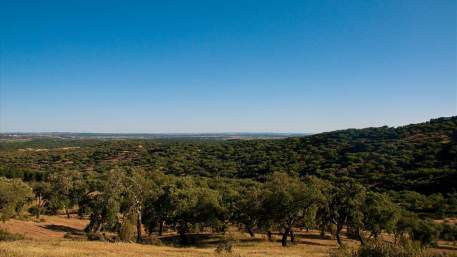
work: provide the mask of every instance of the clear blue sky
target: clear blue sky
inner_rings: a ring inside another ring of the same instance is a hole
[[[153,132],[217,132],[230,131],[315,132],[346,128],[388,125],[393,126],[423,121],[441,116],[451,116],[457,114],[456,22],[457,0],[413,0],[345,1],[331,0],[267,1],[263,0],[223,1],[23,1],[0,1],[1,68],[0,73],[0,131]]]

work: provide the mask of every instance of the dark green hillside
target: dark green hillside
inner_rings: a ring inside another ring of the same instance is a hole
[[[224,177],[264,179],[266,175],[276,171],[283,171],[305,175],[314,175],[332,180],[337,177],[346,176],[352,177],[377,190],[412,190],[428,194],[436,192],[447,193],[456,191],[457,171],[457,117],[434,119],[425,123],[409,125],[397,128],[387,127],[342,130],[305,137],[279,140],[244,140],[222,141],[199,140],[66,140],[47,139],[1,143],[0,160],[0,171],[8,177],[22,177],[27,180],[39,179],[39,174],[61,170],[96,171],[101,172],[120,166],[139,166],[148,171],[160,170],[166,173],[179,175],[220,176]],[[76,146],[80,148],[65,148]]]

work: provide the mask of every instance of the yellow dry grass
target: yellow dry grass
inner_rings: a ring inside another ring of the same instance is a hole
[[[0,222],[0,228],[9,231],[10,233],[21,234],[28,238],[38,240],[46,240],[58,238],[63,238],[66,232],[73,230],[76,231],[82,231],[88,222],[87,220],[74,218],[68,219],[62,215],[56,216],[52,216],[42,215],[41,221],[39,221],[34,218],[30,218],[30,220],[18,220],[12,219],[4,223]]]
[[[82,231],[88,221],[75,218],[68,219],[62,215],[57,216],[46,216],[40,221],[34,219],[26,220],[10,220],[5,223],[0,223],[0,227],[10,232],[24,235],[28,239],[14,242],[0,242],[0,257],[80,257],[84,256],[103,257],[165,256],[169,257],[212,256],[222,256],[215,253],[216,244],[207,242],[200,247],[181,247],[146,245],[131,243],[115,243],[88,241],[74,241],[63,238],[67,230]],[[270,242],[266,240],[265,236],[260,234],[253,238],[244,233],[235,232],[238,242],[234,247],[233,253],[224,256],[281,256],[288,257],[303,256],[318,257],[327,256],[330,248],[336,247],[336,242],[332,240],[323,240],[310,234],[311,237],[296,238],[300,243],[286,248],[282,247],[279,241],[279,235],[275,236],[275,242]]]
[[[240,232],[233,228],[229,232],[234,236],[235,242],[233,253],[220,255],[215,253],[217,239],[213,236],[201,241],[198,247],[183,247],[147,245],[132,243],[115,243],[88,241],[76,241],[64,238],[66,231],[82,231],[88,221],[75,218],[68,219],[63,216],[44,216],[44,221],[39,222],[33,219],[27,221],[21,220],[11,220],[5,223],[0,223],[0,228],[4,228],[13,233],[23,234],[28,239],[12,242],[0,242],[0,257],[81,257],[85,256],[98,257],[140,257],[144,256],[165,257],[223,256],[249,257],[270,256],[296,257],[300,256],[317,257],[329,256],[329,251],[337,247],[336,240],[320,239],[318,231],[297,231],[296,236],[297,244],[285,248],[281,246],[280,235],[273,235],[274,242],[267,241],[265,235],[257,234],[255,238],[251,238],[245,233]],[[439,249],[433,249],[437,251],[455,251],[454,246],[444,245]],[[346,245],[355,246],[358,242],[344,238]],[[177,236],[172,233],[168,233],[163,237]]]
[[[278,256],[291,257],[304,256],[317,257],[328,256],[328,246],[296,245],[284,248],[276,242],[262,242],[252,246],[248,246],[236,247],[231,254],[220,255],[215,253],[214,248],[176,247],[145,245],[130,243],[112,243],[81,241],[57,240],[44,241],[27,240],[8,242],[0,242],[0,257],[81,257],[85,256],[98,257],[134,257],[138,256],[163,257],[225,256]]]

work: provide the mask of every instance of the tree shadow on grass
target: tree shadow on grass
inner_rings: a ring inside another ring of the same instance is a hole
[[[207,248],[211,248],[215,247],[220,243],[223,236],[222,234],[200,233],[187,233],[188,240],[188,244],[182,244],[181,239],[179,235],[170,235],[162,236],[158,238],[162,244],[169,245],[177,247],[188,247]],[[297,234],[295,244],[299,245],[299,244],[328,247],[330,245],[323,243],[310,241],[308,240],[303,240],[307,238],[312,239],[322,239],[319,235],[315,235]],[[268,241],[268,239],[260,237],[247,237],[245,238],[241,238],[237,240],[240,244],[237,246],[244,247],[254,245],[258,243]],[[270,242],[280,243],[281,239],[279,238],[273,238]]]
[[[211,247],[215,247],[220,241],[222,236],[219,234],[197,233],[190,233],[186,235],[188,239],[188,243],[186,244],[182,244],[181,241],[181,237],[178,235],[170,235],[159,237],[159,239],[163,244],[168,245],[172,245],[176,247],[190,247],[188,246],[203,248]]]
[[[302,244],[316,246],[325,246],[325,247],[329,246],[329,244],[325,244],[321,243],[308,241],[304,240],[299,240],[301,241],[296,242],[296,244]]]
[[[72,227],[61,225],[56,225],[52,224],[50,225],[46,225],[40,226],[46,229],[58,232],[63,232],[67,233],[78,234],[82,232],[81,230]]]
[[[330,236],[326,235],[323,238],[321,235],[317,234],[298,233],[295,234],[296,238],[315,239],[322,240],[333,240]]]

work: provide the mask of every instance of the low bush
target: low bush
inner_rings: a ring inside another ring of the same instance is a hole
[[[100,233],[95,233],[89,232],[91,233],[87,233],[87,239],[90,241],[105,241],[105,237]]]
[[[159,238],[155,237],[150,237],[143,239],[142,243],[145,244],[154,245],[158,246],[163,245],[161,240]]]
[[[405,240],[399,243],[395,243],[387,242],[379,240],[372,240],[361,246],[357,249],[353,249],[345,247],[344,246],[331,252],[329,257],[450,257],[455,255],[442,254],[438,253],[433,253],[425,251],[421,246],[419,242],[409,241],[411,240]]]
[[[457,225],[445,223],[441,225],[441,229],[439,238],[443,240],[449,241],[453,241],[457,240]]]
[[[227,233],[221,239],[217,245],[215,252],[219,254],[224,253],[231,253],[233,249],[233,247],[237,240],[236,239],[232,234]]]

